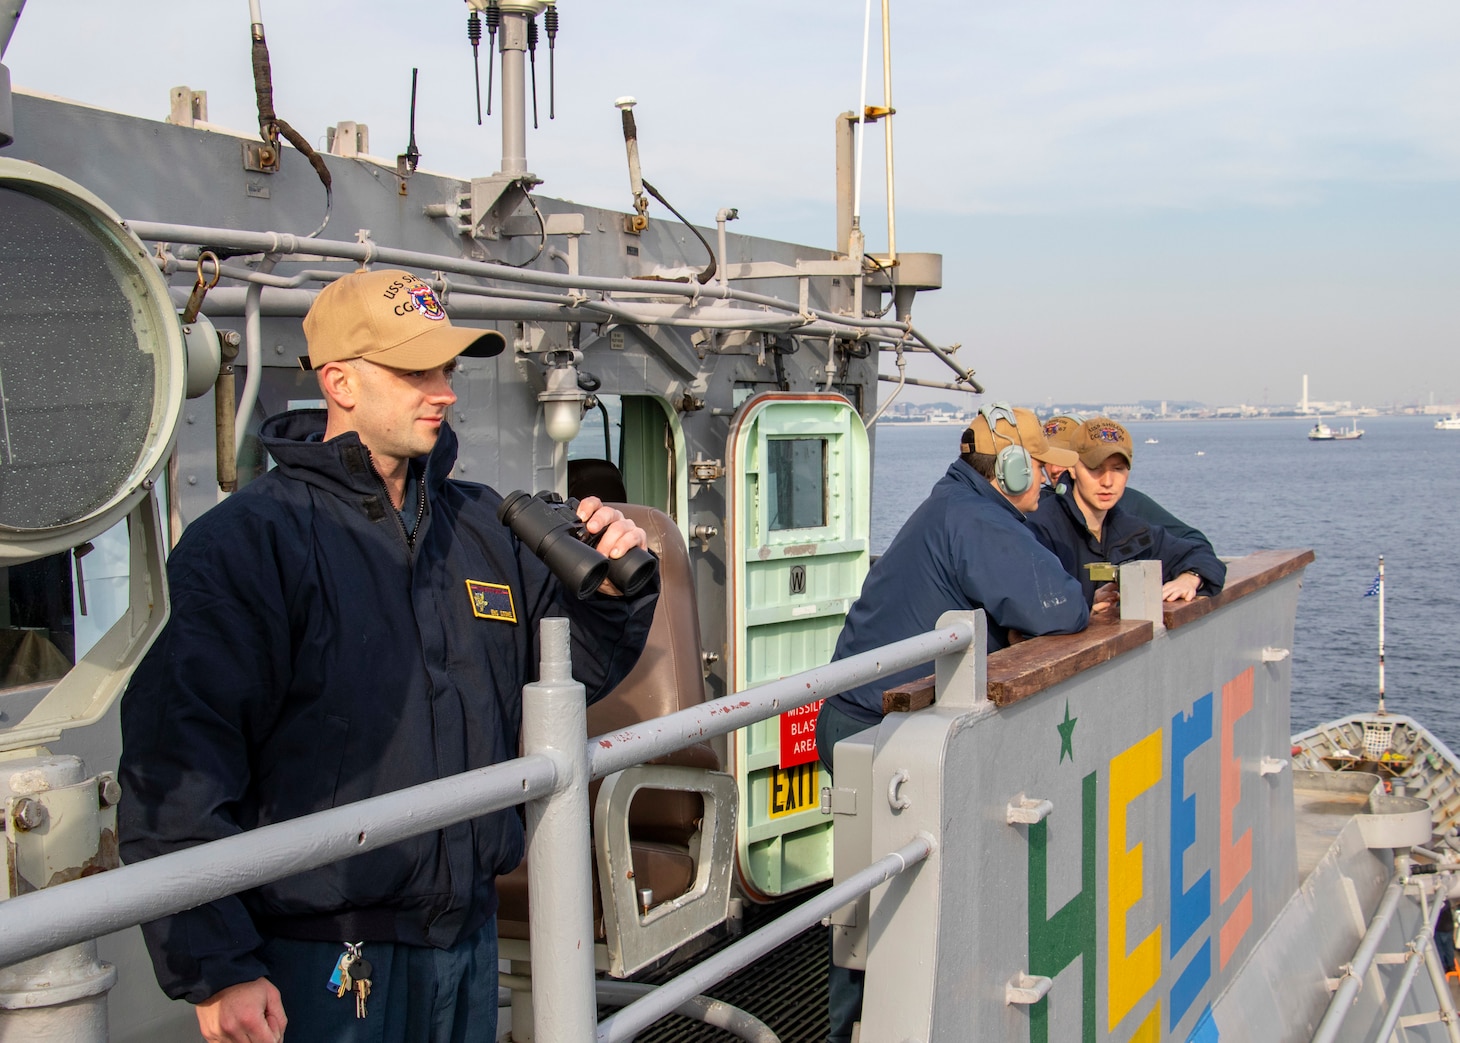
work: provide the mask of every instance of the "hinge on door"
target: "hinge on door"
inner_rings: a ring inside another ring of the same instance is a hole
[[[689,481],[701,484],[708,484],[724,477],[725,469],[720,459],[706,459],[701,455],[689,463]]]

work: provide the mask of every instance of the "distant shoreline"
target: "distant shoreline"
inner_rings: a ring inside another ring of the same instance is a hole
[[[1118,421],[1124,424],[1134,425],[1143,424],[1220,421],[1243,422],[1315,422],[1328,419],[1359,420],[1365,421],[1382,418],[1408,418],[1431,421],[1449,414],[1391,413],[1347,413],[1240,416],[1185,416],[1151,417]],[[896,420],[884,416],[875,424],[879,428],[907,428],[958,427],[967,426],[973,419]],[[1088,413],[1093,416],[1102,414]]]

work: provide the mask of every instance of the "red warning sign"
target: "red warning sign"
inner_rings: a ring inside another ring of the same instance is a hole
[[[816,701],[780,715],[780,759],[779,766],[783,769],[818,760],[818,751],[815,734],[817,717],[824,700]]]

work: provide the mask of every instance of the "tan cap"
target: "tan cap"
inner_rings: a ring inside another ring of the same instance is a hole
[[[1078,414],[1056,414],[1043,423],[1043,432],[1047,441],[1055,447],[1074,451],[1079,430],[1086,418]]]
[[[1079,427],[1073,446],[1085,468],[1094,469],[1111,456],[1118,454],[1124,456],[1128,466],[1133,463],[1133,444],[1128,431],[1124,426],[1108,418],[1098,417],[1089,420]]]
[[[1032,411],[1020,408],[1012,409],[1005,403],[992,403],[984,409],[994,414],[995,418],[992,430],[983,410],[974,417],[963,437],[963,446],[977,453],[993,455],[1010,445],[1022,445],[1034,460],[1066,467],[1073,467],[1078,455],[1068,449],[1051,446],[1046,439],[1038,419]],[[1006,413],[1012,413],[1017,422],[1017,427],[1007,419]]]
[[[498,331],[454,327],[432,289],[423,280],[400,269],[350,273],[325,287],[316,298],[303,323],[309,350],[310,368],[317,369],[328,362],[362,358],[381,365],[404,370],[433,369],[460,355],[489,358],[502,352],[506,340]]]

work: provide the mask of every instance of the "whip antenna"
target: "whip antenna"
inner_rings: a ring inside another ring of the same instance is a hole
[[[555,42],[559,27],[559,19],[555,4],[550,0],[549,5],[544,13],[544,23],[548,39],[549,59],[549,120],[555,119],[555,78],[554,55]]]
[[[538,27],[535,17],[529,17],[527,24],[528,55],[531,72],[531,86],[533,110],[533,129],[539,129],[536,77],[535,57],[538,39]]]
[[[467,32],[473,52],[474,77],[476,92],[477,124],[482,125],[482,114],[479,61],[479,48],[482,32],[480,16],[475,8],[469,11]],[[413,96],[412,117],[414,117],[414,81],[413,84]]]
[[[494,73],[494,55],[496,48],[496,38],[501,16],[498,4],[493,0],[486,9],[485,20],[488,33],[489,66],[486,114],[491,116]]]
[[[418,68],[412,68],[412,80],[409,125],[409,141],[405,152],[399,158],[398,166],[406,170],[406,177],[415,172],[418,166],[421,154],[417,146],[415,135],[415,124],[417,101]]]

